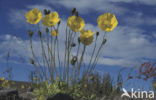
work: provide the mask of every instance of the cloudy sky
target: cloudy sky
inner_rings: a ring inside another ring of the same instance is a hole
[[[64,36],[63,31],[66,24],[66,19],[70,16],[70,12],[73,7],[77,8],[81,17],[84,18],[86,24],[85,29],[92,29],[94,32],[99,31],[101,35],[103,32],[98,28],[97,23],[97,17],[101,14],[108,12],[115,14],[117,19],[119,23],[117,27],[111,32],[107,33],[107,42],[103,50],[103,54],[102,54],[96,69],[97,72],[102,73],[106,72],[113,73],[112,75],[116,76],[119,70],[123,67],[127,67],[128,70],[132,67],[138,67],[142,63],[146,61],[152,62],[156,60],[156,53],[155,55],[156,47],[156,0],[12,0],[0,0],[0,73],[5,70],[6,62],[6,57],[8,52],[10,53],[9,66],[12,66],[16,77],[13,79],[18,80],[26,80],[28,71],[32,70],[32,66],[28,63],[31,56],[29,41],[29,36],[28,38],[27,30],[35,26],[30,25],[26,22],[24,17],[26,12],[33,8],[39,8],[42,12],[45,8],[52,11],[56,11],[58,12],[62,22],[61,25],[61,38],[65,37]],[[35,38],[34,41],[34,46],[38,52],[35,53],[40,54],[40,50],[38,50],[40,45],[39,40]],[[151,83],[138,80],[141,84],[148,83],[146,87]],[[91,52],[89,48],[87,51],[89,56]],[[122,73],[125,75],[128,71]]]

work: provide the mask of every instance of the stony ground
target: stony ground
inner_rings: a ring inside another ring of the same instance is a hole
[[[12,88],[8,89],[1,89],[0,92],[0,100],[36,100],[35,97],[31,91],[24,91],[26,92],[19,91],[15,89],[11,89]],[[47,100],[75,100],[75,99],[71,99],[73,98],[65,94],[58,93],[58,94],[55,95],[55,96],[47,98]],[[136,99],[124,98],[120,98],[120,95],[116,96],[115,95],[113,99],[109,99],[112,100],[156,100],[156,99]],[[107,99],[103,99],[105,98],[101,99],[99,100],[109,100]],[[81,99],[76,99],[78,100],[83,100]]]
[[[0,88],[0,100],[36,100],[34,95],[33,94],[33,89],[29,88],[26,88],[26,90],[21,90],[20,88],[22,84],[23,86],[23,84],[28,87],[30,84],[31,83],[21,82],[16,82],[17,84],[16,83],[17,88],[16,89],[14,88],[4,89]],[[73,99],[69,96],[65,94],[61,94],[59,93],[55,95],[55,96],[47,98],[47,100],[75,100]],[[154,99],[137,99],[123,98],[119,97],[121,96],[120,94],[115,96],[111,99],[110,100],[156,100],[156,98]],[[99,100],[107,100],[109,99],[107,99],[102,98],[102,99]],[[81,99],[76,99],[79,100],[83,100]],[[15,87],[14,85],[13,87]]]

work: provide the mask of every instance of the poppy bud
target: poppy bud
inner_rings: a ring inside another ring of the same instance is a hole
[[[77,10],[75,13],[75,17],[76,15],[78,18],[79,15]]]
[[[80,45],[80,37],[78,37],[78,42]]]
[[[98,37],[99,36],[99,32],[96,32],[96,36]]]
[[[48,27],[47,29],[46,27],[46,33],[50,32],[49,31]]]
[[[133,77],[131,76],[129,76],[128,79],[133,79]]]
[[[38,34],[41,38],[41,31],[38,31]]]
[[[30,63],[33,64],[34,64],[34,60],[32,59],[30,59]]]
[[[51,11],[49,10],[47,10],[47,14],[50,14]]]
[[[74,65],[75,65],[76,61],[77,63],[77,58],[78,57],[74,56],[71,61],[71,64]]]
[[[50,10],[44,9],[43,13],[44,11],[44,15],[46,15],[50,14]]]
[[[94,76],[92,74],[90,77],[91,80],[94,80]]]
[[[106,42],[106,39],[105,38],[102,42],[103,46]]]
[[[72,11],[72,15],[74,15],[76,11],[76,8],[73,8]]]
[[[76,45],[77,44],[73,43],[72,42],[71,47],[75,47]]]
[[[59,21],[58,23],[58,27],[60,25],[61,21]]]
[[[34,33],[32,32],[34,31],[28,30],[28,33],[30,37],[32,37]]]
[[[43,13],[44,11],[44,15],[47,15],[47,9],[44,9]]]

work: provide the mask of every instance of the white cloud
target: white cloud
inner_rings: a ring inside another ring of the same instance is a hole
[[[107,42],[103,50],[103,53],[100,59],[98,64],[111,65],[132,66],[130,65],[138,64],[140,60],[140,59],[145,58],[153,59],[156,58],[155,52],[156,50],[156,41],[150,42],[148,35],[143,34],[144,31],[139,29],[135,29],[130,27],[122,26],[118,26],[115,30],[107,34]],[[29,50],[30,46],[29,44],[29,40],[25,40],[19,39],[22,41],[18,41],[16,38],[16,37],[9,35],[4,35],[6,36],[1,36],[0,38],[2,42],[0,44],[0,48],[2,51],[6,51],[10,49],[15,53],[12,56],[18,57],[29,58],[33,57],[31,55],[31,51]],[[59,38],[61,54],[60,54],[63,61],[64,51],[64,37],[65,33],[64,32],[66,23],[64,22],[66,21],[62,21],[60,28],[60,31]],[[101,35],[105,32],[100,31],[100,30],[98,27],[91,24],[87,24],[85,27],[85,29],[91,29],[95,31],[93,32],[99,31],[100,33],[100,35],[97,44],[100,45],[101,43],[102,37]],[[41,54],[40,41],[36,40],[34,40],[33,43],[34,49],[38,52],[34,52],[40,57],[39,55]],[[85,58],[88,63],[94,45],[92,44],[91,46],[87,47],[87,51],[86,52],[87,56]],[[71,53],[74,55],[76,50],[76,48],[72,50],[75,52]]]
[[[57,0],[51,1],[47,0],[48,3],[55,4],[63,5],[64,7],[71,8],[77,8],[80,14],[81,13],[85,13],[89,12],[93,10],[98,11],[104,11],[104,10],[108,12],[109,10],[109,12],[121,14],[121,12],[127,11],[126,7],[124,10],[122,7],[117,6],[113,4],[107,0]]]
[[[17,62],[20,63],[22,62],[17,60],[21,60],[27,63],[27,60],[28,62],[31,57],[32,59],[32,56],[30,48],[30,44],[29,40],[23,40],[20,38],[15,37],[17,36],[13,36],[11,35],[7,34],[5,35],[1,35],[0,38],[1,43],[0,44],[0,52],[2,53],[1,58],[5,59],[7,53],[10,52],[10,56],[13,62]],[[40,54],[41,50],[39,48],[40,45],[38,41],[34,41],[33,44],[36,52],[34,52],[38,54],[36,55]]]
[[[134,26],[143,25],[147,26],[156,25],[156,17],[151,17],[146,15],[141,12],[135,11],[137,12],[132,12],[135,13],[131,16],[128,16],[121,20],[124,22],[126,23],[124,24],[130,25],[134,27]]]
[[[154,0],[108,0],[106,1],[117,2],[130,3],[139,3],[147,5],[155,5],[156,3],[156,1]]]
[[[12,25],[16,24],[16,27],[20,27],[20,28],[24,26],[25,26],[29,27],[27,23],[26,24],[25,13],[27,12],[31,9],[35,8],[40,9],[43,14],[43,10],[46,9],[53,11],[53,10],[54,9],[49,6],[42,4],[43,5],[37,4],[35,5],[29,5],[25,8],[27,9],[19,9],[21,10],[17,9],[11,9],[11,10],[8,14],[10,18],[10,23],[14,24]]]
[[[119,3],[130,3],[139,4],[152,5],[156,5],[156,0],[52,0],[54,1],[47,0],[48,3],[54,4],[58,4],[68,8],[72,8],[76,7],[80,13],[86,13],[92,11],[92,10],[97,11],[104,11],[111,12],[117,14],[124,14],[122,13],[129,10],[125,8],[127,7],[123,7],[116,4]]]
[[[151,42],[147,33],[147,35],[143,34],[144,30],[142,29],[134,28],[135,24],[141,25],[142,24],[155,25],[156,21],[151,21],[156,19],[154,18],[147,17],[146,20],[140,19],[143,15],[143,13],[137,13],[136,15],[129,17],[123,20],[128,23],[124,26],[120,26],[120,25],[113,31],[107,34],[107,42],[104,48],[102,56],[99,60],[99,64],[112,65],[121,65],[121,66],[137,64],[138,61],[143,58],[147,58],[152,59],[156,58],[155,52],[156,50],[156,41]],[[94,1],[96,0],[85,1],[80,0],[78,1],[72,0],[64,1],[60,0],[58,1],[54,1],[50,3],[65,5],[63,6],[70,8],[74,7],[74,6],[80,10],[87,12],[88,10],[91,11],[91,9],[99,11],[102,10],[110,10],[119,11],[119,12],[124,9],[117,7],[116,9],[116,6],[111,4],[111,3],[100,0]],[[24,48],[28,48],[30,47],[29,42],[28,40],[22,40],[21,38],[21,42],[17,41],[16,41],[15,37],[9,35],[5,36],[6,39],[2,42],[0,44],[0,48],[5,51],[6,48],[8,51],[8,47],[13,49],[15,53],[13,56],[21,56],[27,58],[31,57],[31,55],[30,50]],[[13,11],[10,17],[11,17],[13,23],[21,25],[21,23],[25,23],[24,14],[28,10],[24,9],[22,10],[11,10]],[[60,50],[64,50],[64,34],[66,23],[63,18],[61,22],[59,38],[60,40]],[[91,29],[95,32],[99,30],[101,35],[105,32],[100,31],[100,29],[96,26],[91,24],[86,24],[85,29]],[[43,9],[46,8],[53,10],[51,9],[53,8],[48,8],[50,6],[42,5],[31,5],[26,7],[28,8],[26,9],[37,8]],[[37,50],[38,50],[37,54],[41,54],[40,46],[40,42],[38,41],[34,41],[34,45],[36,49]],[[89,47],[88,47],[87,51],[88,59],[90,56],[92,51],[93,45]],[[115,0],[110,1],[113,2],[123,2],[125,1],[119,0],[115,1]],[[100,41],[102,37],[100,35],[99,39],[98,44],[102,43]],[[133,25],[133,27],[129,26],[126,25]],[[131,2],[130,0],[129,0],[125,2]],[[155,36],[154,33],[153,36]],[[95,6],[90,6],[93,5]],[[102,57],[104,56],[105,58]]]

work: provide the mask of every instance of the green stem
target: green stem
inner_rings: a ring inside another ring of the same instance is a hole
[[[83,59],[86,47],[86,45],[84,45],[83,50],[81,55],[80,60],[78,67],[77,78],[79,77],[79,73],[80,73],[81,66]]]

